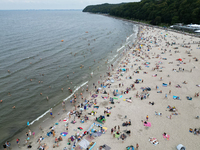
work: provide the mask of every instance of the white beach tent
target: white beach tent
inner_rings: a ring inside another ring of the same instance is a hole
[[[177,147],[177,150],[186,150],[186,148],[181,144],[180,143]]]
[[[194,32],[199,33],[200,33],[200,30],[197,30]]]

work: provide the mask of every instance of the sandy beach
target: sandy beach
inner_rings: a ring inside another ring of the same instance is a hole
[[[199,61],[200,51],[200,39],[195,37],[175,32],[140,25],[140,31],[137,42],[130,50],[124,50],[124,55],[116,68],[111,67],[107,74],[108,76],[103,78],[88,91],[87,97],[84,97],[82,101],[71,104],[73,110],[67,110],[63,115],[53,114],[56,118],[51,117],[51,124],[46,126],[38,133],[33,137],[33,132],[28,136],[24,135],[24,139],[20,139],[19,148],[16,141],[12,141],[11,146],[12,150],[26,150],[28,145],[31,145],[32,149],[36,149],[43,146],[45,150],[56,150],[71,149],[75,143],[74,149],[78,150],[94,141],[95,145],[92,149],[106,149],[125,150],[127,146],[134,146],[135,149],[142,150],[176,150],[177,145],[182,144],[188,149],[192,150],[196,150],[200,149],[198,131],[193,132],[195,128],[199,130],[199,125],[200,119],[196,118],[200,113],[200,105],[198,96],[200,91],[200,77],[199,73],[200,65]],[[62,141],[55,143],[55,138],[62,136]],[[100,120],[107,119],[101,123],[95,120],[101,116]],[[116,130],[111,134],[111,129],[116,126]],[[52,126],[55,133],[55,137],[52,133]],[[193,129],[192,133],[188,131],[191,127]],[[41,142],[37,140],[42,136]],[[24,141],[28,138],[27,145]],[[138,142],[139,148],[135,148]],[[75,124],[71,123],[75,119]]]

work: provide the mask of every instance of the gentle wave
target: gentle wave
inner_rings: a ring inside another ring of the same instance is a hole
[[[76,90],[77,91],[82,87],[88,83],[88,81],[86,81],[86,82],[80,85],[80,86],[75,89],[73,93],[63,100],[64,101],[66,101],[75,94]],[[50,112],[50,109],[48,110],[40,116],[31,122],[30,125],[33,125],[34,123],[35,122],[42,118],[43,117],[48,113]]]

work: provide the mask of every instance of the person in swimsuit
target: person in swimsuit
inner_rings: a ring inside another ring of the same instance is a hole
[[[3,144],[3,146],[4,150],[7,150],[7,148],[6,144]]]

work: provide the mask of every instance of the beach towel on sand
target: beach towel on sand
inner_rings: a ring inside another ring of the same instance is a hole
[[[65,136],[69,133],[65,132],[62,132],[61,135],[63,136]]]
[[[170,136],[171,135],[166,135],[166,137],[163,133],[163,138],[167,139],[168,141]]]
[[[151,127],[151,123],[149,122],[148,121],[146,125],[144,122],[144,126],[149,127]]]
[[[83,129],[82,127],[78,127],[78,128],[81,132]]]
[[[173,94],[173,99],[181,100],[180,99],[180,97],[178,96],[174,96]]]
[[[90,97],[96,98],[98,95],[94,94]]]
[[[164,85],[162,86],[167,87],[167,84],[165,83],[162,84]]]

